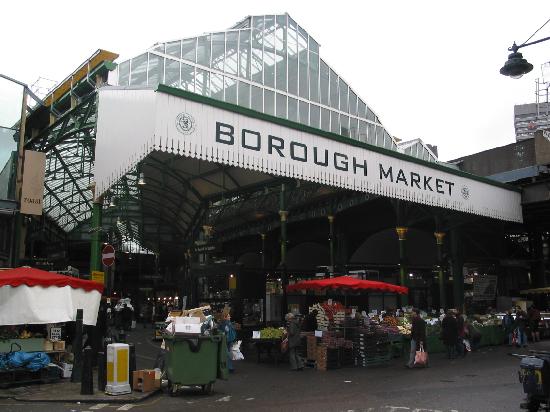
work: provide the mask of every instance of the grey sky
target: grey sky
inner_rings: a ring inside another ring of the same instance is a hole
[[[249,15],[287,12],[321,44],[320,54],[374,110],[390,133],[402,139],[420,138],[439,147],[440,159],[447,160],[514,141],[513,104],[534,102],[535,79],[540,76],[540,64],[550,60],[550,41],[520,50],[525,58],[535,66],[533,72],[516,81],[500,75],[498,71],[507,58],[507,49],[514,40],[519,44],[525,40],[550,17],[550,2],[533,0],[515,1],[410,1],[403,0],[365,1],[281,1],[273,2],[247,1],[158,1],[154,3],[102,1],[91,3],[68,1],[31,1],[25,2],[8,1],[2,5],[4,18],[0,30],[3,57],[0,61],[0,72],[29,84],[40,76],[61,81],[99,47],[120,54],[119,61],[137,55],[156,42],[198,35],[205,32],[223,30]],[[533,38],[550,36],[550,23]]]

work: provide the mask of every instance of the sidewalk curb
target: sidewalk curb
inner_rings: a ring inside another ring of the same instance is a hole
[[[116,396],[109,396],[101,398],[84,398],[80,399],[76,398],[59,398],[55,399],[47,398],[33,398],[31,399],[23,397],[15,396],[16,397],[10,396],[1,395],[0,399],[12,399],[19,402],[26,403],[57,403],[61,402],[72,403],[76,403],[78,402],[82,404],[97,403],[106,403],[127,404],[138,403],[150,398],[154,395],[162,391],[159,389],[148,393],[139,398],[135,399],[121,399]]]

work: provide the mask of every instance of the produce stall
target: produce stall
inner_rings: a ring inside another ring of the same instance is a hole
[[[26,267],[0,271],[0,385],[6,385],[49,381],[63,377],[70,377],[71,357],[66,351],[62,330],[65,322],[76,320],[77,309],[83,309],[84,318],[83,323],[89,325],[95,325],[97,318],[103,285],[98,283]]]
[[[368,315],[364,312],[360,313],[356,307],[351,308],[346,305],[332,299],[309,307],[310,312],[316,309],[318,330],[313,337],[307,337],[307,357],[309,361],[314,361],[318,370],[324,370],[337,368],[345,366],[356,366],[367,367],[383,364],[389,361],[392,355],[392,339],[399,335],[397,324],[381,323],[378,318]],[[357,279],[349,276],[342,276],[332,278],[307,280],[287,286],[287,292],[303,290],[336,290],[343,295],[346,303],[348,293],[365,293],[371,291],[407,294],[408,288],[382,282]]]
[[[257,361],[259,364],[264,356],[273,361],[277,365],[279,361],[281,361],[284,355],[281,350],[282,341],[285,334],[285,329],[283,328],[266,327],[258,331],[252,331],[252,341],[255,347],[257,354]]]

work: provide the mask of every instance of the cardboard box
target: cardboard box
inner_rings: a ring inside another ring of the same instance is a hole
[[[65,341],[56,341],[54,342],[53,343],[53,350],[56,351],[64,351],[65,349]]]
[[[151,392],[160,388],[160,377],[156,380],[155,370],[138,370],[133,372],[133,390],[136,391],[147,392]]]
[[[43,351],[53,351],[53,342],[52,342],[49,340],[45,339],[43,342]]]

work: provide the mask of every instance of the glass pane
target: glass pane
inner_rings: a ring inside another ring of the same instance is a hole
[[[263,112],[263,89],[257,86],[252,86],[251,89],[251,105],[250,107],[254,110],[261,112]]]
[[[321,129],[330,132],[330,112],[328,109],[322,108],[321,111]]]
[[[367,107],[367,117],[366,115],[367,120],[376,121],[374,113]]]
[[[159,44],[153,48],[153,51],[156,51],[161,53],[165,53],[165,45],[166,44],[162,43],[160,44]]]
[[[194,80],[195,79],[194,72],[194,67],[183,63],[181,65],[181,85],[180,87],[185,90],[187,90],[193,92],[195,91]]]
[[[217,33],[212,35],[212,45],[211,68],[222,71],[224,70],[225,43],[225,33]]]
[[[239,32],[227,32],[226,35],[226,44],[225,67],[225,72],[230,74],[237,75],[238,73],[238,40]]]
[[[338,77],[334,71],[330,69],[330,107],[338,109],[339,105],[339,101],[338,100],[339,96],[338,89]]]
[[[196,71],[196,93],[201,94],[205,96],[209,96],[210,85],[209,84],[210,76],[210,72],[202,69],[197,68]]]
[[[166,44],[166,54],[167,54],[174,57],[179,58],[181,57],[181,41],[173,41],[175,42],[170,42]]]
[[[262,48],[263,38],[263,16],[258,16],[253,18],[252,43],[252,65],[251,63],[252,80],[258,83],[263,83],[263,52]]]
[[[319,54],[319,46],[317,42],[310,36],[309,39],[309,47],[310,51],[315,53]]]
[[[341,114],[340,117],[340,134],[347,137],[350,137],[349,124],[349,116],[348,116]]]
[[[276,97],[276,116],[280,118],[287,118],[287,98],[286,96],[281,94],[277,94]]]
[[[348,101],[348,86],[341,78],[339,83],[340,99],[340,110],[346,112],[348,112],[349,108]]]
[[[309,55],[310,61],[309,59],[309,64],[310,72],[309,70],[310,92],[310,100],[315,102],[319,102],[319,58],[316,53],[310,52]]]
[[[250,57],[251,53],[250,36],[250,30],[241,30],[240,33],[239,43],[240,41],[239,50],[239,76],[250,80],[251,74],[251,61]]]
[[[389,149],[391,148],[391,144],[392,140],[390,136],[387,132],[388,131],[384,131],[384,147]]]
[[[358,116],[362,118],[366,118],[366,104],[360,99],[358,99]]]
[[[307,125],[309,124],[309,106],[307,102],[301,101],[299,103],[299,118],[300,123]]]
[[[216,99],[223,101],[224,86],[224,82],[223,75],[214,73],[211,73],[210,80],[210,96]]]
[[[298,95],[298,45],[296,28],[296,24],[289,17],[288,36],[288,92],[291,94]]]
[[[264,90],[264,111],[266,114],[275,115],[275,93],[272,91],[268,90]]]
[[[225,79],[225,101],[229,103],[237,104],[237,80],[234,79],[226,76]]]
[[[384,131],[382,127],[378,126],[376,126],[376,145],[379,146],[383,146],[384,141],[383,140],[383,133]]]
[[[297,122],[298,120],[298,100],[290,97],[288,99],[288,118],[289,120]]]
[[[275,16],[266,16],[264,24],[265,26],[263,35],[264,55],[264,84],[269,87],[275,87]]]
[[[349,111],[350,115],[356,116],[357,114],[357,96],[350,88],[349,93]]]
[[[309,97],[308,68],[308,52],[307,48],[308,44],[308,36],[306,32],[300,27],[298,29],[298,45],[299,67],[299,93],[300,97],[308,99]]]
[[[287,42],[286,19],[286,15],[281,15],[276,17],[277,27],[275,34],[275,41],[276,77],[276,88],[285,91],[287,90],[287,53]]]
[[[367,142],[370,144],[375,145],[376,143],[375,127],[373,124],[369,123],[367,123]]]
[[[192,39],[188,39],[182,40],[182,59],[194,62],[196,62],[196,46],[197,38],[190,38]]]
[[[130,60],[124,62],[119,65],[119,71],[118,84],[121,86],[127,86],[129,81]]]
[[[310,126],[317,128],[320,128],[320,107],[316,105],[311,104],[310,107]]]
[[[327,64],[322,60],[320,62],[320,94],[321,100],[320,100],[323,105],[329,105],[329,68]]]
[[[208,67],[210,63],[211,50],[211,46],[210,35],[198,37],[197,42],[197,64],[203,65]]]
[[[165,75],[165,79],[164,84],[173,87],[178,87],[180,79],[180,62],[169,59],[167,59],[166,62]]]
[[[250,87],[249,83],[239,82],[238,99],[238,104],[241,106],[245,107],[250,108]]]
[[[363,142],[367,142],[367,124],[366,122],[361,120],[360,122],[359,120],[359,129],[358,140]]]
[[[147,70],[147,53],[146,53],[132,59],[131,62],[131,76],[130,85],[146,85],[147,79],[146,68]]]
[[[350,138],[357,140],[358,138],[358,119],[354,118],[350,118]]]
[[[164,67],[163,68],[164,62],[164,58],[153,54],[149,54],[149,62],[148,85],[156,86],[163,81]]]
[[[331,132],[334,133],[338,134],[340,133],[339,122],[339,115],[337,112],[331,111]]]

